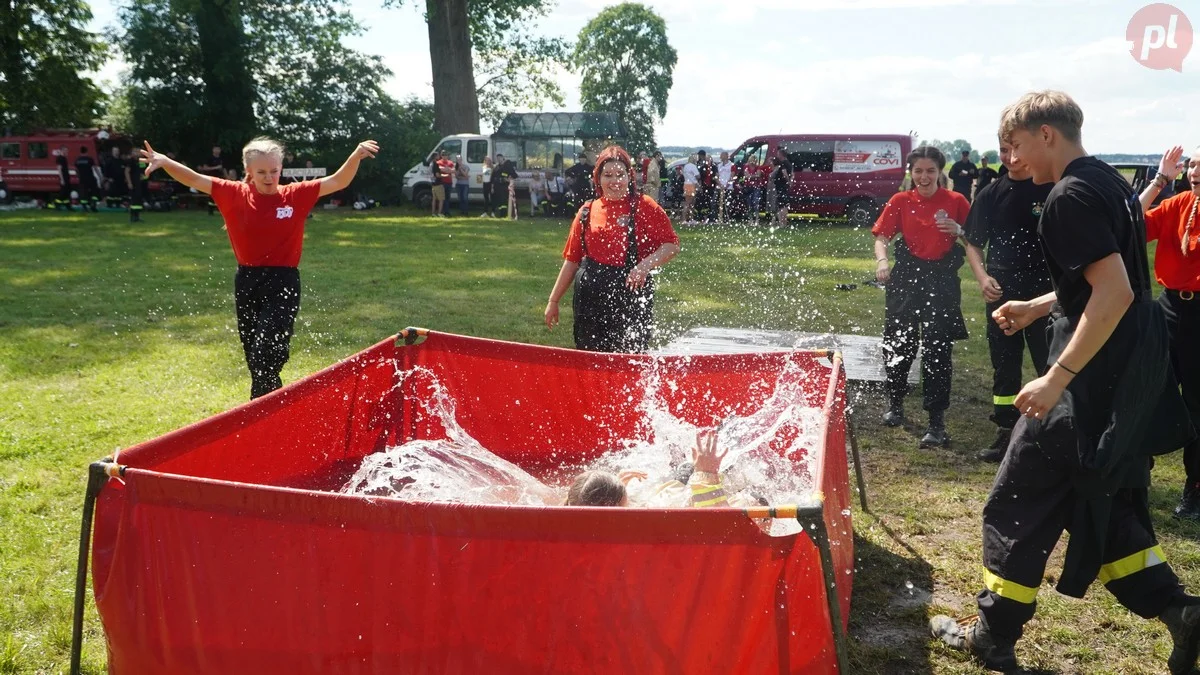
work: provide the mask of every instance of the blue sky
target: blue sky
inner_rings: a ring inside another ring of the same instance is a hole
[[[1147,2],[1097,0],[654,0],[646,2],[666,19],[670,41],[679,53],[667,114],[656,129],[659,144],[734,146],[751,135],[767,133],[918,133],[922,139],[967,139],[976,147],[995,148],[994,134],[1000,108],[1029,89],[1060,88],[1073,95],[1085,111],[1084,144],[1090,152],[1157,152],[1177,142],[1191,148],[1200,143],[1200,45],[1184,59],[1182,72],[1149,70],[1135,61],[1124,36],[1130,17]],[[395,74],[384,86],[394,95],[432,98],[427,32],[417,7],[382,9],[382,0],[350,0],[351,11],[370,29],[349,43],[358,50],[381,55]],[[559,0],[551,15],[538,22],[541,33],[574,38],[589,19],[610,3],[600,0]],[[566,110],[578,108],[578,77],[565,71],[558,74],[567,96]],[[95,30],[113,22],[116,1],[95,0]],[[1200,0],[1175,0],[1174,4],[1200,29]],[[112,61],[100,75],[113,81],[123,64]]]

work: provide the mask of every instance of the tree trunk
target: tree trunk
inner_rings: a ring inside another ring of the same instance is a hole
[[[256,127],[253,105],[255,98],[255,90],[247,65],[243,19],[239,0],[199,0],[195,14],[205,87],[204,102],[204,115],[208,137],[192,139],[195,147],[192,151],[203,157],[211,145],[221,145],[226,156],[235,157],[239,155],[241,148],[254,134]]]
[[[435,129],[443,135],[462,133],[479,133],[479,107],[474,78],[468,12],[468,0],[426,0],[427,17],[434,95]]]

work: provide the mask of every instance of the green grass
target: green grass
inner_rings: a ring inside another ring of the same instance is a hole
[[[241,403],[250,386],[234,328],[231,287],[234,261],[218,218],[196,213],[147,214],[145,223],[131,227],[122,216],[15,212],[0,217],[0,469],[0,673],[64,673],[68,659],[74,566],[86,465],[92,460]],[[547,220],[434,220],[388,210],[363,213],[320,213],[311,221],[302,270],[304,298],[285,382],[309,374],[410,324],[478,336],[557,345],[569,344],[569,302],[564,304],[564,327],[549,333],[540,321],[546,297],[559,265],[566,224]],[[876,423],[881,406],[872,392],[852,391],[874,514],[856,513],[858,571],[852,619],[854,673],[966,673],[984,672],[925,638],[924,621],[933,610],[968,608],[980,582],[979,516],[994,470],[973,460],[973,452],[990,441],[990,368],[983,332],[983,303],[964,269],[964,302],[972,338],[955,346],[955,400],[948,419],[956,449],[944,452],[917,451],[915,429],[885,429]],[[878,334],[882,323],[882,292],[862,285],[874,270],[868,233],[838,225],[795,222],[788,228],[695,228],[682,231],[684,252],[660,279],[657,305],[663,341],[699,324]],[[1169,642],[1160,626],[1131,617],[1098,587],[1085,602],[1062,598],[1047,587],[1018,655],[1030,666],[1072,673],[1162,673]],[[1184,580],[1200,587],[1200,528],[1168,518],[1182,478],[1178,454],[1160,461],[1152,501],[1164,546]],[[104,672],[103,635],[89,597],[84,672]],[[834,291],[839,283],[858,283],[855,292]]]

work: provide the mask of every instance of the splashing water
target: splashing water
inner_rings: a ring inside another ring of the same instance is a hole
[[[455,402],[431,371],[417,367],[398,373],[398,387],[416,383],[431,394],[416,401],[431,418],[439,421],[447,434],[445,439],[410,441],[367,457],[340,492],[349,494],[397,497],[405,500],[495,504],[556,505],[564,502],[566,486],[548,486],[515,464],[490,452],[457,423]],[[778,374],[773,393],[748,416],[728,416],[717,429],[718,447],[728,450],[721,464],[726,491],[734,505],[745,506],[765,501],[771,504],[808,504],[813,502],[811,458],[820,446],[823,415],[821,409],[805,406],[803,392],[810,375],[791,361]],[[622,440],[615,448],[587,465],[563,465],[569,470],[643,471],[649,479],[632,481],[627,488],[631,506],[662,507],[689,507],[691,494],[682,484],[668,480],[679,464],[690,461],[698,427],[672,415],[662,393],[676,386],[653,366],[644,373],[637,389],[643,396],[634,402],[644,422],[642,438]],[[779,535],[800,531],[795,521],[775,521],[770,534]]]

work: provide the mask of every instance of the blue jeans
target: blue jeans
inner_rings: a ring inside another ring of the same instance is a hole
[[[457,194],[460,212],[464,216],[468,214],[468,204],[470,183],[456,183]]]

